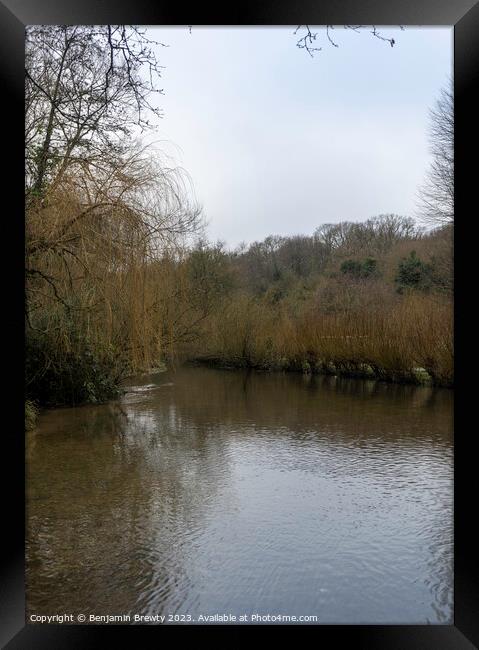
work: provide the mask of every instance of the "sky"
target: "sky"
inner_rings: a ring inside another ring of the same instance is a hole
[[[148,27],[148,35],[169,47],[156,46],[158,60],[163,67],[161,83],[164,93],[154,100],[164,113],[155,130],[147,137],[189,173],[197,201],[202,205],[209,239],[223,241],[230,247],[263,239],[269,235],[311,234],[320,224],[363,220],[385,212],[415,217],[418,186],[423,182],[430,160],[428,137],[429,110],[452,75],[452,27],[378,28],[381,34],[397,41],[393,47],[371,35],[367,29],[358,33],[338,27],[331,33],[339,48],[328,43],[324,28],[310,28],[319,33],[315,45],[323,48],[312,57],[296,45],[295,27],[191,27]]]

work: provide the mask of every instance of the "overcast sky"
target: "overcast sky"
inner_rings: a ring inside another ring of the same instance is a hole
[[[161,79],[165,95],[157,97],[165,114],[154,135],[159,147],[173,156],[191,175],[197,200],[203,205],[210,239],[224,241],[230,246],[262,239],[270,234],[311,234],[319,224],[344,220],[360,221],[383,212],[414,216],[416,191],[426,172],[429,159],[427,135],[428,111],[452,74],[452,28],[380,28],[381,33],[396,40],[393,48],[364,31],[360,34],[337,27],[332,34],[339,47],[329,45],[322,27],[316,44],[324,48],[312,58],[297,46],[293,28],[222,28],[188,27],[172,28],[149,28],[149,35],[170,46],[157,49],[160,62],[165,68]]]

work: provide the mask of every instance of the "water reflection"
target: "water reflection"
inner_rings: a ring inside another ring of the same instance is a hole
[[[70,612],[105,614],[216,613],[315,614],[322,623],[450,623],[452,619],[452,391],[325,377],[185,368],[132,382],[127,395],[118,403],[46,412],[27,442],[27,611],[48,614]]]

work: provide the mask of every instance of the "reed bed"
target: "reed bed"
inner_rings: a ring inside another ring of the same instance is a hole
[[[405,296],[389,305],[378,305],[374,310],[366,309],[335,313],[323,313],[317,308],[308,306],[298,313],[270,306],[243,295],[225,306],[220,317],[214,319],[204,334],[203,350],[190,351],[190,355],[206,362],[234,366],[248,366],[266,369],[281,369],[376,378],[391,381],[420,383],[428,380],[437,385],[452,386],[454,378],[453,351],[453,314],[451,301],[443,297],[412,294]]]

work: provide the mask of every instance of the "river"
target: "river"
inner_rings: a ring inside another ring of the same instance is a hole
[[[69,613],[89,615],[169,616],[178,622],[197,622],[200,615],[252,616],[311,616],[310,622],[339,624],[362,623],[453,623],[453,390],[319,376],[182,367],[171,371],[130,380],[125,397],[110,404],[44,411],[26,443],[27,473],[27,614],[48,615]]]

